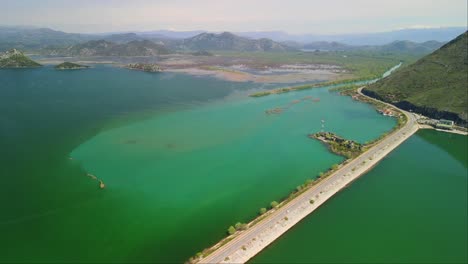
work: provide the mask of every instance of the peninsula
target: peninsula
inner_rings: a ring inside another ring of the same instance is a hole
[[[0,68],[27,68],[38,67],[42,66],[42,65],[32,60],[26,56],[25,57],[24,53],[16,49],[11,49],[11,50],[1,53],[0,51]]]

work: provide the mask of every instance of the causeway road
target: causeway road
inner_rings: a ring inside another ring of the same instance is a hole
[[[419,127],[413,114],[402,110],[400,110],[407,118],[407,123],[399,129],[394,131],[378,143],[356,158],[346,164],[342,165],[332,174],[297,197],[272,212],[259,222],[245,230],[240,232],[229,242],[219,247],[212,253],[198,261],[198,263],[244,263],[253,257],[301,220],[311,213],[332,196],[350,184],[360,176],[364,174],[374,166],[387,155],[417,131]],[[363,96],[361,88],[357,91]],[[394,108],[396,106],[388,105]]]

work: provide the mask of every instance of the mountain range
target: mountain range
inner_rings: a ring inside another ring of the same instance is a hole
[[[295,49],[268,39],[264,38],[260,39],[251,39],[238,36],[228,32],[224,32],[219,34],[211,33],[202,33],[193,37],[182,40],[177,46],[177,50],[192,50],[190,51],[199,50],[222,51],[243,51],[247,52],[270,51],[290,51]]]
[[[73,45],[93,40],[104,40],[117,43],[125,43],[137,40],[149,40],[161,44],[163,43],[170,46],[181,45],[181,41],[205,34],[212,34],[202,30],[196,31],[173,31],[165,30],[141,32],[124,32],[96,34],[86,34],[68,33],[47,28],[0,26],[0,51],[8,50],[12,48],[16,48],[24,50],[35,50],[51,46],[60,47]],[[285,46],[296,48],[301,48],[305,45],[318,42],[337,43],[350,46],[355,46],[384,45],[396,41],[407,41],[420,43],[433,40],[440,42],[447,42],[467,30],[463,27],[456,27],[454,28],[422,29],[408,29],[388,32],[360,34],[322,35],[305,34],[301,35],[294,35],[278,31],[250,32],[243,32],[233,33],[234,35],[253,40],[258,40],[265,39],[258,45],[268,49],[268,45],[276,46],[271,49],[282,49],[272,43],[267,43],[266,39],[271,40]],[[185,46],[190,46],[190,43],[186,43]]]
[[[134,40],[127,43],[117,43],[104,40],[93,40],[84,43],[78,44],[63,48],[50,49],[46,50],[49,55],[74,56],[154,56],[158,55],[169,54],[170,50],[166,46],[147,40]]]

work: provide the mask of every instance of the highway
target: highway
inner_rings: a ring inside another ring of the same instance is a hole
[[[275,211],[262,220],[245,231],[241,232],[237,237],[222,246],[206,257],[197,262],[200,263],[244,263],[254,256],[293,226],[317,208],[335,194],[374,166],[394,149],[417,131],[419,127],[414,114],[399,110],[406,115],[408,121],[403,127],[393,132],[374,146],[350,162],[344,165],[331,175]],[[363,96],[361,88],[357,91]],[[308,201],[314,200],[313,205]],[[388,105],[394,108],[396,106]]]

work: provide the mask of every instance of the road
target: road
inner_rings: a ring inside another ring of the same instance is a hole
[[[411,113],[401,110],[406,115],[408,122],[402,127],[389,135],[377,144],[347,164],[338,169],[337,171],[300,195],[275,211],[259,222],[240,234],[235,238],[212,253],[198,262],[200,263],[227,263],[231,262],[240,263],[244,263],[254,256],[293,226],[317,208],[336,193],[373,167],[389,153],[418,130],[418,126],[415,116]],[[308,201],[314,200],[313,205]],[[358,92],[364,96],[359,88]]]

